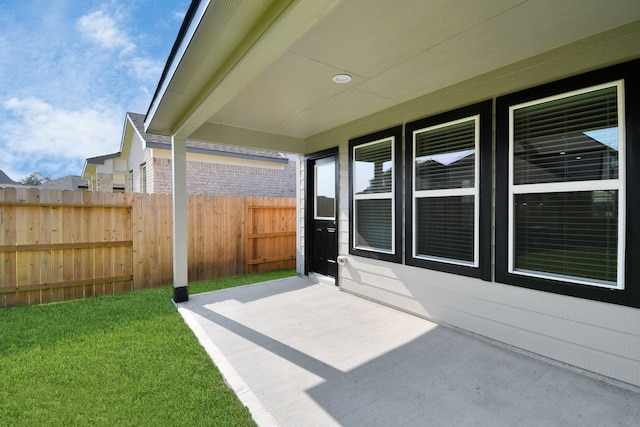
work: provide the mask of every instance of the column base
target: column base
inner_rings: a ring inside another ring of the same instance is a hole
[[[173,298],[174,302],[177,303],[185,302],[189,300],[188,290],[187,286],[183,286],[181,287],[174,287]]]

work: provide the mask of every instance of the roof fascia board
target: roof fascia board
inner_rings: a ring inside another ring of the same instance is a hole
[[[86,159],[86,163],[93,164],[97,165],[102,164],[107,160],[116,158],[121,156],[121,155],[120,151],[116,153],[108,154],[106,155],[89,158]]]
[[[173,129],[169,132],[178,137],[189,139],[216,112],[230,101],[283,54],[306,33],[314,27],[336,7],[342,0],[293,0],[285,7],[281,6],[287,2],[276,2],[263,16],[261,20],[233,50],[227,61],[215,65],[209,73],[212,77],[198,93],[202,95],[193,98],[189,106],[182,111],[176,111]],[[147,115],[146,124],[151,132],[155,132],[151,125],[152,115]],[[162,101],[159,97],[155,111]]]
[[[81,178],[87,180],[89,179],[96,174],[96,166],[95,164],[91,164],[89,163],[85,160],[83,169],[81,174]]]
[[[135,124],[128,113],[126,115],[122,139],[121,141],[120,152],[123,157],[126,158],[128,157],[131,146],[132,138],[132,133],[140,134]]]
[[[152,148],[149,142],[147,142],[146,138],[142,135],[133,121],[133,119],[128,115],[127,114],[127,119],[130,124],[131,127],[142,143],[143,147],[141,148],[148,148],[146,147]],[[130,142],[129,146],[130,144],[131,146],[131,140]]]
[[[173,76],[177,69],[210,3],[210,0],[200,0],[197,5],[192,4],[193,7],[188,10],[184,23],[179,32],[175,43],[169,56],[168,60],[153,98],[146,115],[144,123],[145,130],[148,126],[147,118],[153,117],[158,107],[164,96]]]

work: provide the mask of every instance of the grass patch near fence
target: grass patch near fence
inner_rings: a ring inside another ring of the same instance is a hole
[[[173,288],[167,287],[45,305],[0,309],[0,425],[13,426],[110,426],[114,425],[137,426],[254,426],[248,411],[225,384],[217,370],[170,301]],[[294,275],[295,270],[284,270],[190,284],[190,294],[242,285]]]

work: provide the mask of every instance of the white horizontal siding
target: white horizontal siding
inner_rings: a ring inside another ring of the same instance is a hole
[[[640,323],[640,310],[542,292],[396,264],[349,256],[347,264],[339,270],[341,288],[348,291],[442,323],[454,326],[501,342],[616,379],[640,386],[640,334],[637,330]],[[515,298],[519,304],[511,304]]]
[[[298,167],[297,172],[297,191],[299,196],[297,206],[297,241],[296,246],[297,250],[296,257],[296,269],[297,273],[303,275],[305,272],[305,202],[304,204],[305,196],[305,162],[301,156],[300,156],[297,163]]]

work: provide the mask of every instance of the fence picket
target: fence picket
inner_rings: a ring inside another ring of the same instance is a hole
[[[0,307],[60,301],[129,290],[167,285],[172,282],[173,259],[172,246],[172,195],[121,194],[39,190],[0,188]],[[295,199],[282,199],[194,195],[188,197],[188,272],[190,281],[211,279],[250,272],[295,266]]]
[[[272,205],[253,205],[247,207],[247,272],[259,272],[271,269],[291,268],[295,266],[295,235],[295,205],[283,206],[274,200]]]

